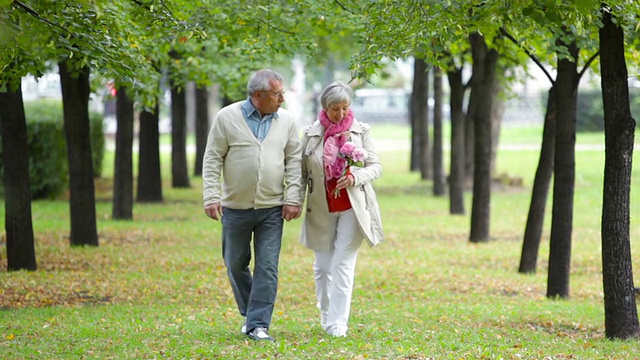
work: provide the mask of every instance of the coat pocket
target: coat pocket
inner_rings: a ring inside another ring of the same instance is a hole
[[[313,193],[314,186],[312,185],[314,185],[313,180],[312,178],[308,178],[308,179],[307,183],[308,191],[310,194]]]

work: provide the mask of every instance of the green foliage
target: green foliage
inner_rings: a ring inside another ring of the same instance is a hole
[[[282,2],[264,1],[218,1],[214,5],[207,1],[200,0],[182,6],[181,11],[184,17],[201,25],[207,36],[202,38],[186,36],[178,38],[166,51],[171,51],[173,56],[166,63],[173,80],[179,84],[188,79],[192,79],[199,83],[215,82],[220,84],[222,93],[232,98],[243,97],[248,73],[284,58],[290,67],[290,59],[299,54],[304,54],[310,64],[326,63],[332,52],[338,52],[343,56],[354,41],[353,19],[359,19],[358,15],[348,14],[332,1],[307,0]],[[156,37],[149,37],[148,49],[158,48]],[[151,50],[159,59],[164,55]]]
[[[505,43],[504,34],[509,34],[517,45],[543,63],[554,64],[560,59],[570,55],[564,46],[559,45],[558,39],[569,45],[574,39],[581,51],[576,62],[582,65],[597,52],[601,2],[593,0],[559,1],[537,0],[520,2],[516,1],[439,1],[403,2],[392,0],[370,1],[363,9],[365,27],[359,52],[354,56],[351,67],[357,77],[368,78],[381,70],[380,61],[384,58],[405,58],[412,55],[423,57],[429,63],[446,69],[450,64],[451,57],[460,58],[466,53],[469,34],[476,32],[483,35],[489,46],[499,49],[502,61],[508,60],[523,65],[522,54],[513,53],[513,44]],[[627,33],[631,36],[637,33],[638,24],[637,18],[640,8],[637,2],[618,0],[609,3],[623,22],[637,27]],[[636,43],[630,43],[629,50]]]
[[[68,167],[67,152],[64,131],[64,122],[61,102],[57,100],[38,100],[25,103],[25,114],[27,121],[27,137],[29,156],[30,188],[32,199],[54,198],[60,195],[68,188]],[[103,168],[102,164],[105,152],[105,141],[103,131],[104,124],[102,115],[95,112],[90,112],[90,126],[93,164],[95,177],[101,177]],[[2,154],[0,149],[0,177],[4,170]]]
[[[20,78],[28,73],[34,74],[37,78],[43,72],[47,61],[58,61],[64,58],[77,58],[79,66],[89,65],[93,69],[110,78],[116,78],[136,91],[141,99],[146,99],[148,94],[155,94],[159,81],[160,75],[148,53],[142,52],[136,39],[145,34],[138,29],[147,27],[146,22],[133,27],[131,12],[138,10],[148,13],[149,22],[161,23],[164,28],[163,33],[183,34],[183,28],[191,26],[172,17],[166,6],[157,6],[163,1],[146,1],[139,4],[131,1],[111,1],[107,2],[56,0],[27,0],[0,7],[0,28],[3,32],[0,38],[0,83],[15,86]],[[144,7],[151,7],[151,12]]]
[[[140,1],[120,0],[104,2],[64,0],[24,0],[0,5],[0,84],[16,85],[19,78],[29,73],[39,76],[44,70],[45,61],[58,61],[62,58],[78,59],[79,66],[88,65],[106,79],[114,79],[117,85],[129,87],[132,98],[146,106],[152,106],[159,91],[161,77],[168,74],[175,85],[181,86],[188,81],[204,84],[220,83],[222,93],[235,97],[245,87],[247,74],[280,58],[291,58],[299,53],[319,62],[326,60],[328,51],[347,53],[355,38],[357,20],[361,19],[356,6],[350,5],[354,14],[330,0],[302,0],[279,2],[260,0],[240,2],[233,0],[210,1],[206,0],[156,0]]]

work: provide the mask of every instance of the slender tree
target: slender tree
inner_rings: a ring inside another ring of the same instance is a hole
[[[116,117],[117,121],[114,180],[113,192],[112,219],[131,220],[133,217],[133,157],[134,121],[134,104],[132,99],[128,96],[126,86],[118,87],[116,99]]]
[[[470,242],[485,242],[489,240],[491,184],[490,162],[491,158],[491,127],[492,91],[495,79],[495,71],[498,58],[497,50],[488,48],[483,36],[474,32],[470,37],[473,61],[473,78],[472,87],[477,98],[477,107],[474,113],[474,154],[475,158],[474,165],[473,192],[470,238]]]
[[[8,271],[27,270],[37,270],[31,202],[29,154],[27,126],[21,86],[23,77],[29,73],[36,74],[44,72],[44,62],[46,52],[40,47],[43,34],[33,29],[29,21],[34,17],[24,16],[24,9],[14,4],[0,4],[0,23],[3,29],[0,38],[0,107],[0,124],[1,148],[3,163],[4,209],[5,207],[4,221],[5,241]],[[28,41],[16,35],[20,32],[27,35]]]
[[[450,86],[451,142],[449,184],[449,210],[450,214],[465,214],[464,198],[465,178],[465,141],[465,115],[463,109],[465,86],[462,79],[462,67],[457,67],[448,71],[447,75]]]
[[[28,150],[26,121],[23,104],[23,99],[19,80],[14,86],[10,86],[4,91],[0,91],[0,106],[3,110],[0,114],[0,133],[2,137],[3,177],[5,205],[4,228],[6,236],[7,264],[7,270],[11,271],[20,270],[36,270],[37,266],[34,245],[34,236],[32,224]]]
[[[566,101],[572,97],[564,95],[563,99],[558,99],[558,92],[557,83],[560,78],[564,81],[570,76],[562,73],[571,70],[569,66],[558,67],[558,73],[555,80],[543,65],[541,60],[533,53],[533,49],[524,46],[503,27],[500,31],[504,37],[520,47],[525,54],[536,64],[550,82],[551,86],[547,100],[547,111],[545,117],[540,155],[533,186],[531,201],[525,231],[519,269],[520,273],[535,273],[539,246],[541,239],[548,193],[554,169],[556,156],[565,156],[556,154],[556,120],[559,115],[557,110],[559,106],[563,107],[563,116],[571,112],[571,108],[577,106],[576,102]],[[588,38],[580,38],[573,34],[563,32],[560,27],[560,31],[547,31],[540,33],[535,33],[530,37],[541,36],[543,42],[558,38],[560,33],[566,39],[579,39],[582,44],[591,44]],[[590,64],[598,57],[598,51],[585,60],[585,65],[575,79],[578,83],[583,75],[589,68]],[[578,60],[569,55],[565,47],[555,47],[556,54],[553,58]],[[558,217],[555,224],[566,224],[566,221],[559,221],[565,216],[572,216],[571,212],[565,214],[561,212],[553,215]],[[544,28],[557,29],[559,25],[551,22]],[[572,86],[565,86],[563,91],[577,91],[577,82],[574,90]],[[569,268],[568,264],[561,266],[553,266],[554,270]],[[569,138],[575,135],[575,130],[568,129],[570,135],[563,135]],[[561,237],[556,236],[551,239],[562,239],[561,242],[567,242]],[[549,276],[556,276],[556,271],[550,271]],[[564,261],[570,261],[570,256],[563,257]],[[552,9],[551,13],[562,12],[557,9]],[[545,49],[539,49],[539,53],[544,54]],[[571,233],[562,232],[569,237]],[[564,121],[571,123],[572,119]],[[557,245],[551,244],[552,249]],[[555,251],[556,256],[561,252]],[[564,13],[571,13],[565,9]]]
[[[478,90],[472,86],[474,78],[473,80],[473,76],[470,82],[470,87],[467,105],[467,110],[465,116],[463,128],[465,132],[464,137],[465,154],[464,155],[464,180],[466,188],[471,188],[473,184],[475,167],[475,126],[474,119],[478,106]]]
[[[640,328],[635,297],[629,235],[630,219],[630,195],[632,163],[636,123],[631,114],[629,101],[628,76],[625,58],[624,32],[621,26],[615,22],[609,8],[603,5],[602,12],[603,27],[599,30],[599,39],[601,59],[600,66],[602,76],[601,81],[604,110],[605,128],[605,159],[603,201],[601,235],[602,247],[603,280],[605,311],[605,333],[607,338],[616,339],[640,338]]]
[[[434,106],[433,113],[433,194],[436,196],[443,196],[445,193],[445,179],[443,161],[443,149],[442,126],[443,119],[442,118],[443,95],[442,82],[442,69],[438,67],[433,67]]]
[[[556,103],[557,114],[554,171],[553,206],[550,245],[547,297],[553,298],[558,297],[566,299],[569,295],[569,287],[571,248],[571,238],[573,222],[573,208],[575,173],[575,130],[577,95],[579,77],[576,60],[578,56],[579,49],[575,38],[569,43],[565,43],[562,39],[558,39],[557,46],[562,49],[566,49],[570,56],[561,58],[558,63]]]
[[[171,152],[172,186],[175,188],[186,188],[190,187],[190,182],[188,174],[186,142],[187,129],[186,124],[186,100],[184,88],[172,81],[171,90],[171,122],[172,126],[171,137],[172,150]]]
[[[90,91],[89,81],[90,69],[86,66],[81,66],[78,62],[71,59],[67,59],[58,63],[61,82],[63,101],[64,125],[68,157],[70,186],[70,218],[71,222],[70,243],[74,246],[98,246],[98,241],[95,202],[95,190],[93,174],[93,167],[90,137],[88,108]]]
[[[414,73],[413,90],[411,96],[410,104],[412,123],[415,127],[412,131],[414,140],[412,145],[417,146],[417,164],[423,180],[431,178],[431,159],[429,143],[429,111],[428,107],[429,89],[429,72],[427,64],[419,57],[414,58]]]
[[[137,202],[163,202],[161,169],[159,139],[159,107],[156,101],[156,105],[152,110],[143,109],[140,114],[139,147],[138,177],[137,186]]]
[[[506,103],[504,85],[506,81],[504,74],[505,66],[498,66],[496,68],[504,72],[496,76],[496,77],[492,91],[492,99],[493,99],[491,111],[491,140],[492,138],[490,153],[490,176],[492,180],[496,173],[498,147],[502,125],[503,116],[506,108]],[[497,64],[501,65],[505,64]]]
[[[206,86],[200,85],[196,86],[195,99],[196,108],[195,115],[195,134],[196,148],[195,161],[194,176],[201,176],[202,174],[203,159],[206,145],[209,127],[209,114],[208,110],[209,104],[209,93]]]
[[[414,80],[412,83],[413,88],[409,100],[409,111],[410,133],[411,146],[410,147],[410,171],[420,171],[420,130],[419,118],[415,112],[416,107],[414,105],[415,99],[418,94],[415,89],[418,83],[416,81],[416,68],[418,64],[414,59]]]
[[[548,93],[547,107],[544,121],[542,143],[538,164],[534,179],[530,205],[525,230],[518,273],[535,273],[544,220],[546,205],[548,197],[548,192],[553,172],[555,144],[556,102],[555,97],[555,88],[552,86]]]

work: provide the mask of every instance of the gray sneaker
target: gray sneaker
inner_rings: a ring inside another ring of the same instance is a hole
[[[263,340],[270,341],[276,341],[272,337],[268,335],[267,329],[262,327],[258,327],[250,331],[247,335],[252,339],[258,341],[265,341]]]

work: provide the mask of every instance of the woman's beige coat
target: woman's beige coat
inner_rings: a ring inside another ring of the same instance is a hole
[[[323,167],[323,128],[318,120],[304,130],[302,142],[302,163],[303,193],[306,189],[306,208],[300,241],[304,246],[317,251],[330,251],[335,237],[336,229],[336,222],[331,220],[325,193],[325,175]],[[364,236],[371,247],[383,242],[383,232],[379,208],[376,195],[371,183],[381,175],[382,169],[370,132],[370,125],[354,120],[350,130],[350,140],[355,146],[364,148],[368,154],[364,167],[351,166],[351,171],[355,180],[354,186],[347,188],[348,196]]]

